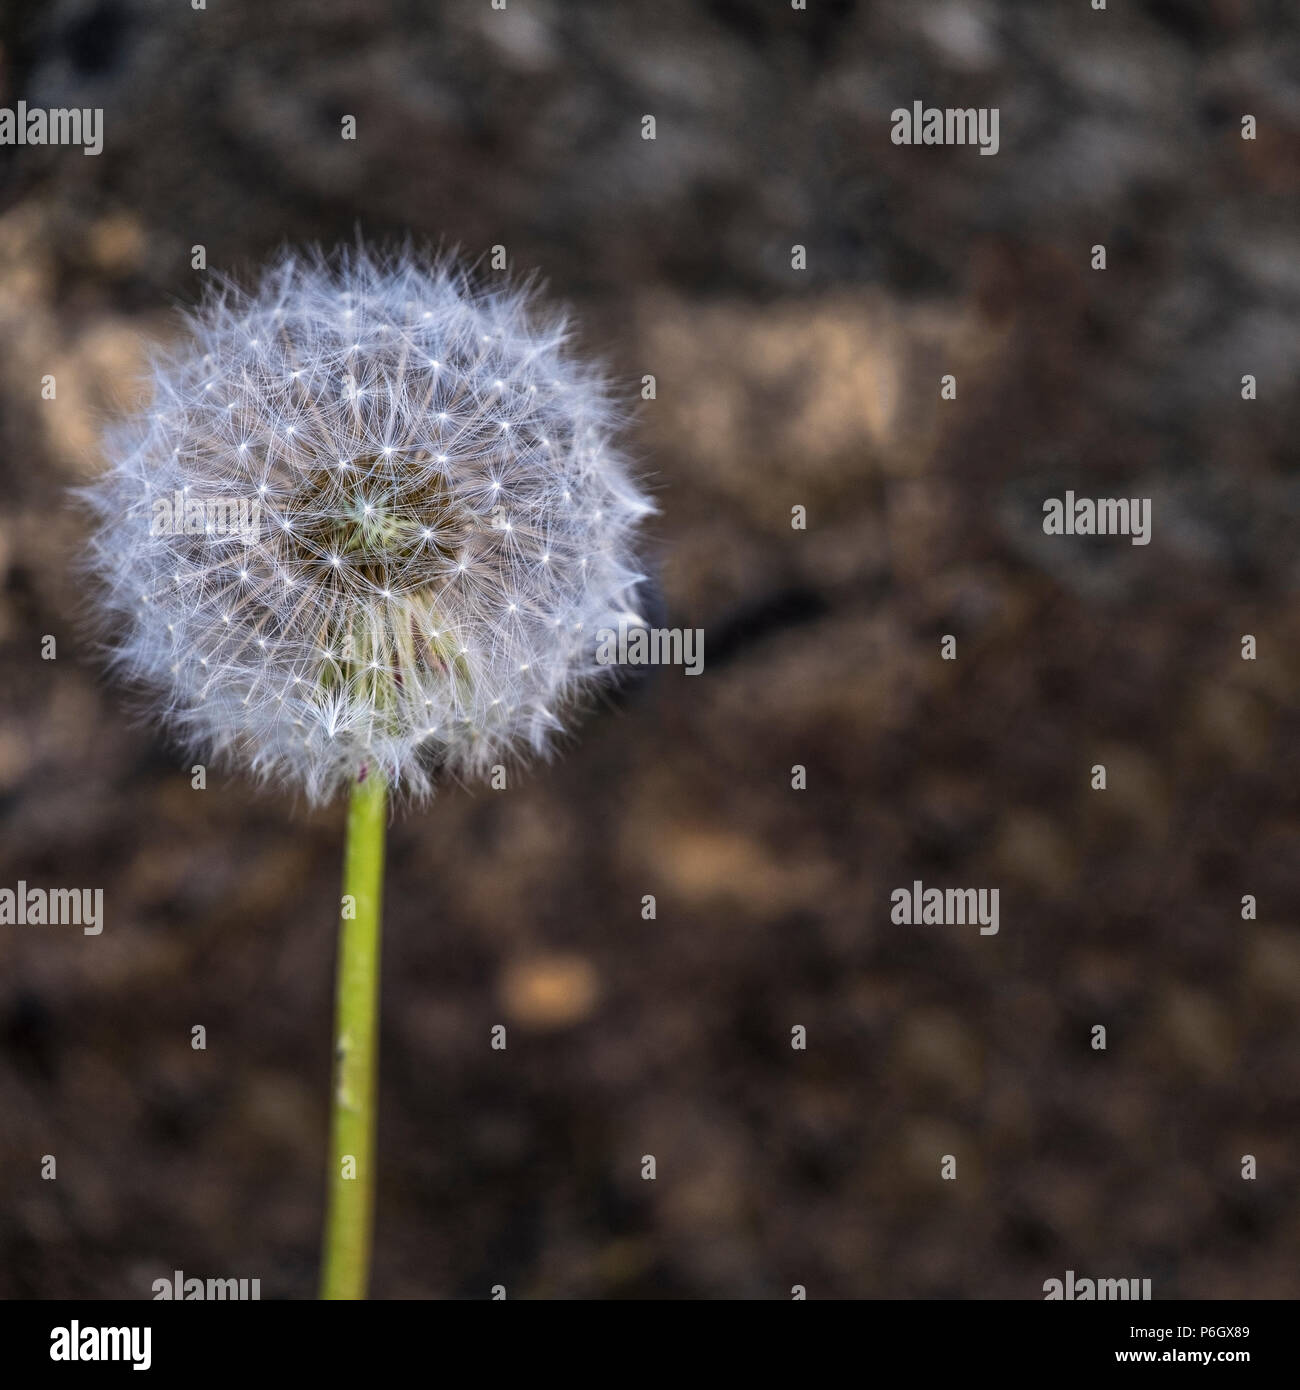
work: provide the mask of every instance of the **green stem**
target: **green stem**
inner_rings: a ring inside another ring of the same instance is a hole
[[[335,1063],[330,1132],[330,1163],[321,1284],[322,1299],[364,1299],[368,1289],[375,1186],[375,1145],[382,883],[388,793],[381,773],[373,766],[353,786],[349,803],[336,978],[335,1019]]]

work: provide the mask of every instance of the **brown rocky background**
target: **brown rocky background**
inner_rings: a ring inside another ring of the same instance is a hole
[[[261,1277],[264,1298],[312,1296],[321,1216],[332,957],[342,821],[222,775],[191,791],[187,759],[101,677],[79,625],[81,523],[64,490],[95,471],[101,423],[131,402],[141,351],[203,287],[189,248],[236,273],[287,241],[414,235],[539,270],[636,398],[642,373],[658,379],[629,436],[662,506],[653,533],[670,624],[705,629],[705,674],[663,670],[586,724],[566,756],[501,793],[455,789],[393,826],[388,884],[376,1297],[453,1297],[767,1297],[1035,1297],[1061,1273],[1151,1277],[1157,1298],[1300,1296],[1296,1131],[1300,1110],[1298,584],[1300,21],[1285,0],[1128,3],[850,0],[617,3],[246,0],[12,0],[0,20],[0,104],[103,107],[105,151],[0,148],[0,885],[102,886],[106,930],[0,927],[0,1296],[145,1297],[164,1274]],[[1044,537],[1041,501],[1064,491],[1152,498],[1152,544]],[[1001,933],[891,925],[889,892],[914,881],[1001,889]],[[913,102],[1000,108],[1001,152],[893,146],[888,113]]]

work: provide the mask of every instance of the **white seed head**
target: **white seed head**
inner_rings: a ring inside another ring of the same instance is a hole
[[[98,520],[92,551],[104,611],[114,622],[113,656],[126,675],[165,696],[164,715],[186,743],[210,756],[225,756],[321,802],[375,766],[407,797],[427,797],[439,772],[470,779],[523,754],[544,753],[583,691],[611,674],[596,661],[595,634],[636,607],[635,527],[651,509],[615,443],[620,420],[601,376],[568,355],[564,322],[538,319],[525,289],[475,289],[454,262],[356,251],[279,259],[250,293],[225,285],[189,315],[184,345],[152,362],[148,407],[107,437],[107,472],[85,492]]]

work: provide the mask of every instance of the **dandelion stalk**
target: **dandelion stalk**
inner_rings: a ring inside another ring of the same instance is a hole
[[[376,770],[363,775],[353,786],[349,801],[336,976],[334,1083],[332,1090],[327,1209],[322,1259],[321,1298],[331,1300],[363,1299],[368,1290],[375,1193],[375,1145],[377,1096],[378,1015],[384,848],[388,792],[382,775]]]

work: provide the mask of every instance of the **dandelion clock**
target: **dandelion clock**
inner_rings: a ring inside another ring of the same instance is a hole
[[[322,1296],[365,1296],[373,1206],[378,969],[384,836],[390,801],[425,802],[441,779],[478,780],[498,765],[547,753],[585,696],[612,674],[597,658],[597,632],[638,621],[636,526],[650,509],[616,444],[620,419],[601,376],[569,354],[564,320],[541,317],[524,289],[478,289],[453,261],[357,251],[279,259],[250,291],[225,285],[188,316],[180,346],[153,359],[146,407],[106,439],[107,471],[84,492],[97,520],[90,554],[112,663],[189,749],[317,803],[348,798],[336,995],[335,1072]]]

